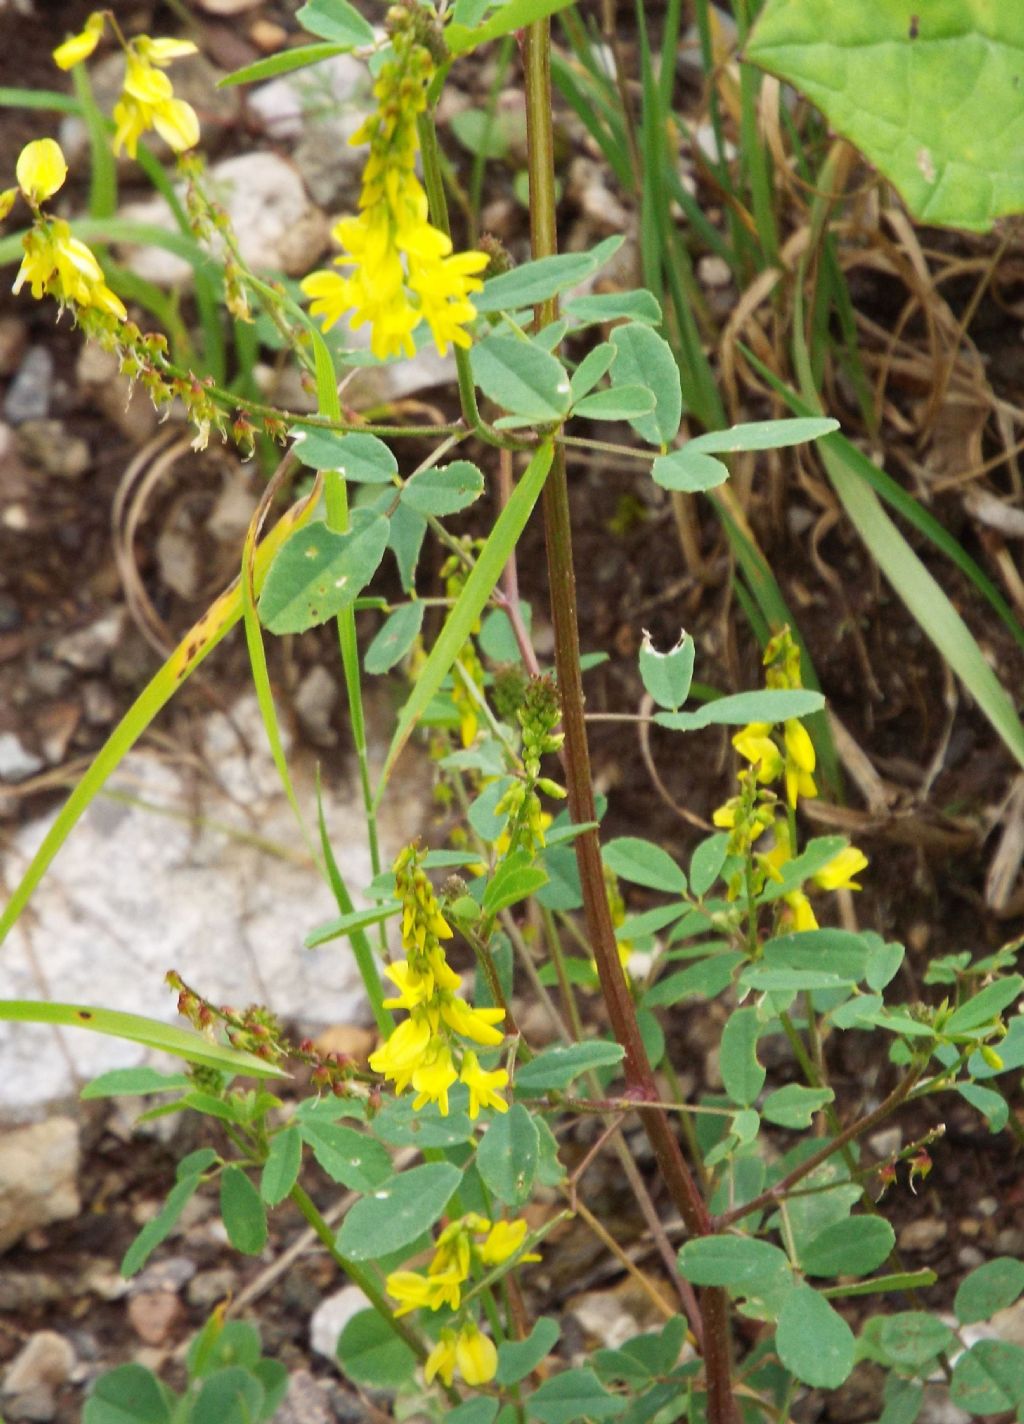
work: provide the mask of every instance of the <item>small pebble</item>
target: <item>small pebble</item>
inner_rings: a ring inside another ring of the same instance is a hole
[[[54,359],[48,347],[34,346],[27,351],[9,387],[3,402],[3,417],[12,425],[20,425],[26,421],[45,418],[49,412],[52,395],[54,371]]]
[[[926,1218],[906,1224],[901,1230],[898,1237],[899,1249],[911,1252],[929,1252],[946,1237],[948,1228],[946,1222],[938,1218]]]
[[[184,1310],[177,1295],[169,1291],[159,1290],[142,1292],[131,1297],[128,1304],[128,1320],[136,1334],[147,1346],[161,1346],[166,1342]]]

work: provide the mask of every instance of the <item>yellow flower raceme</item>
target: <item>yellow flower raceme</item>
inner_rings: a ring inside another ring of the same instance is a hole
[[[354,145],[369,143],[370,151],[363,175],[359,215],[341,220],[331,234],[343,251],[333,264],[339,271],[316,271],[303,280],[302,289],[311,299],[310,310],[328,329],[348,313],[352,327],[371,326],[371,352],[381,360],[400,353],[414,355],[413,332],[424,321],[441,355],[452,345],[467,347],[471,339],[464,328],[476,315],[469,295],[483,286],[479,276],[490,260],[481,252],[454,253],[449,237],[430,224],[427,196],[414,171],[418,144],[415,119],[426,108],[426,92],[434,67],[429,53],[416,42],[411,30],[400,28],[392,36],[394,58],[384,65],[373,90],[379,107],[349,140]]]
[[[481,1262],[488,1269],[504,1263],[520,1250],[527,1234],[527,1222],[521,1218],[515,1221],[500,1220],[494,1223],[479,1250]],[[523,1262],[538,1261],[542,1258],[536,1253],[529,1253],[522,1257]]]
[[[817,796],[817,788],[812,774],[816,765],[816,754],[810,737],[802,723],[794,718],[784,723],[785,765],[785,779],[788,805],[796,807],[799,796],[812,797]]]
[[[123,321],[128,317],[125,307],[104,281],[102,270],[90,249],[72,235],[68,223],[57,218],[36,224],[24,237],[25,255],[12,289],[16,295],[27,281],[34,297],[39,300],[44,294],[52,296],[62,305],[73,305],[79,308],[94,307]]]
[[[439,1236],[426,1272],[401,1270],[390,1273],[385,1282],[387,1293],[399,1304],[395,1315],[403,1315],[420,1308],[436,1311],[446,1306],[455,1312],[461,1305],[461,1287],[470,1279],[474,1269],[486,1271],[505,1263],[520,1251],[527,1233],[526,1220],[493,1222],[475,1213],[470,1213],[450,1223]],[[523,1257],[523,1261],[538,1261],[540,1257],[532,1253]]]
[[[101,267],[89,247],[73,235],[67,222],[62,219],[50,218],[38,211],[39,204],[54,196],[64,184],[68,169],[62,150],[54,140],[46,138],[30,142],[22,150],[16,163],[16,176],[21,193],[36,211],[35,222],[23,238],[24,256],[13,285],[15,295],[28,283],[33,297],[53,296],[62,306],[72,306],[81,311],[91,308],[121,321],[127,320],[127,312],[121,301],[106,284]]]
[[[436,1101],[442,1116],[449,1112],[449,1090],[461,1078],[469,1089],[471,1117],[475,1118],[483,1106],[505,1111],[507,1106],[497,1091],[509,1083],[506,1070],[484,1071],[467,1043],[496,1048],[502,1043],[504,1010],[498,1007],[475,1008],[458,995],[461,979],[448,964],[440,941],[453,933],[441,911],[428,878],[421,866],[421,854],[414,845],[401,853],[395,863],[396,891],[402,903],[402,941],[406,962],[389,965],[386,972],[400,992],[385,1001],[386,1007],[406,1009],[410,1015],[369,1058],[370,1068],[393,1082],[399,1094],[411,1085],[416,1095],[413,1104],[415,1110]]]
[[[155,130],[175,152],[183,152],[195,146],[199,139],[199,121],[191,105],[175,96],[170,79],[162,70],[173,60],[196,53],[196,46],[189,41],[143,35],[126,42],[115,23],[114,28],[125,50],[125,74],[121,95],[113,110],[115,129],[113,147],[116,155],[124,148],[132,158],[136,157],[139,139],[148,131]],[[61,69],[68,70],[91,56],[102,36],[106,17],[104,12],[93,12],[80,33],[70,37],[53,52],[54,61]]]
[[[819,925],[810,902],[806,894],[800,890],[794,890],[783,897],[789,912],[789,928],[794,932],[800,932],[817,929]]]
[[[796,719],[788,719],[783,725],[783,752],[771,735],[772,727],[769,723],[750,723],[732,738],[733,746],[755,769],[758,782],[765,785],[773,783],[784,774],[788,805],[796,806],[799,796],[814,796],[818,792],[812,775],[816,764],[815,750],[809,735],[801,722]]]

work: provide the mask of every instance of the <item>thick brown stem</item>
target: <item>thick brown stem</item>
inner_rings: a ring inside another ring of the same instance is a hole
[[[676,1134],[664,1109],[653,1105],[659,1096],[616,945],[596,831],[585,831],[576,837],[575,844],[583,897],[586,926],[613,1032],[623,1048],[627,1095],[635,1099],[662,1176],[687,1229],[693,1235],[710,1234],[712,1227],[706,1204],[686,1164]],[[570,517],[564,448],[558,443],[544,490],[543,508],[557,674],[562,706],[566,780],[570,814],[576,825],[596,820],[584,711]],[[544,19],[525,31],[525,53],[532,253],[537,259],[557,252],[551,107],[549,23]],[[728,1300],[722,1290],[706,1289],[702,1304],[709,1424],[734,1424],[737,1413],[731,1382],[731,1353]],[[541,327],[557,319],[557,303],[553,299],[539,306],[536,319]]]

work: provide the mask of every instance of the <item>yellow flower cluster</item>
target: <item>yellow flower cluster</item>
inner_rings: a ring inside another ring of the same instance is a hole
[[[798,719],[789,719],[783,724],[781,738],[774,724],[757,722],[746,725],[732,739],[733,746],[750,765],[739,777],[740,792],[713,813],[714,824],[730,831],[730,855],[745,855],[769,829],[773,832],[773,849],[756,854],[756,862],[765,876],[780,882],[782,865],[794,858],[793,813],[801,796],[816,796],[817,790],[813,775],[817,761],[811,737]],[[786,628],[769,642],[764,653],[768,688],[801,688],[799,648]],[[868,865],[867,859],[858,848],[849,844],[809,878],[820,890],[861,889],[854,877]],[[795,931],[818,929],[818,922],[807,894],[799,887],[782,896],[787,909],[789,928]],[[770,786],[784,780],[788,818],[776,817],[777,799]]]
[[[487,1271],[508,1261],[520,1251],[528,1231],[525,1220],[493,1222],[473,1212],[451,1223],[441,1232],[426,1272],[403,1270],[392,1272],[386,1279],[386,1291],[398,1304],[396,1317],[424,1307],[435,1312],[445,1306],[457,1312],[462,1302],[462,1288],[475,1270]],[[444,1328],[424,1367],[428,1384],[436,1375],[449,1387],[457,1370],[462,1379],[471,1386],[486,1383],[496,1375],[497,1354],[493,1341],[480,1332],[475,1322],[467,1316],[456,1329]],[[537,1261],[541,1257],[531,1254],[522,1257],[522,1261]]]
[[[40,205],[55,195],[63,185],[68,171],[62,150],[52,138],[31,141],[21,152],[15,168],[18,188],[35,213],[35,222],[23,239],[25,254],[12,287],[16,295],[27,282],[35,299],[48,295],[54,297],[62,307],[69,306],[80,312],[91,308],[123,322],[127,316],[126,309],[114,292],[106,285],[101,267],[89,247],[73,236],[67,221],[49,217],[40,212]],[[0,195],[0,217],[6,216],[18,191],[10,189]]]
[[[126,41],[111,12],[96,11],[89,16],[82,31],[70,37],[53,51],[54,62],[65,71],[89,58],[99,43],[108,18],[125,53],[125,74],[121,95],[113,111],[115,130],[113,145],[115,155],[123,149],[134,159],[140,137],[148,131],[155,130],[175,152],[183,152],[195,146],[199,139],[199,124],[195,112],[187,102],[174,96],[172,83],[164,70],[173,60],[196,52],[196,46],[188,41],[142,36]]]
[[[483,286],[478,274],[489,264],[486,254],[472,250],[454,255],[450,238],[429,223],[427,197],[414,171],[418,149],[417,116],[427,108],[427,88],[435,67],[430,53],[417,42],[411,27],[399,25],[392,33],[393,57],[381,69],[373,90],[379,106],[351,138],[352,145],[368,143],[370,151],[363,174],[359,216],[343,218],[332,231],[343,252],[333,263],[346,274],[322,269],[303,280],[302,289],[312,299],[310,313],[323,319],[325,331],[349,311],[353,328],[370,323],[372,354],[383,359],[399,353],[414,355],[413,331],[425,321],[442,356],[450,345],[469,347],[470,338],[464,327],[476,316],[469,295]],[[392,13],[397,25],[403,14],[397,7]]]
[[[475,1120],[481,1109],[490,1107],[504,1113],[508,1106],[501,1093],[510,1080],[506,1069],[485,1070],[464,1040],[486,1047],[498,1047],[504,1036],[496,1026],[505,1017],[502,1008],[474,1008],[457,995],[462,981],[449,965],[440,941],[453,936],[421,864],[422,854],[414,845],[403,850],[395,863],[396,893],[403,906],[402,943],[406,961],[391,964],[385,970],[400,992],[385,1002],[388,1007],[406,1009],[410,1014],[369,1059],[370,1068],[395,1083],[396,1092],[402,1092],[411,1085],[417,1095],[412,1106],[417,1110],[429,1102],[437,1102],[442,1115],[447,1115],[449,1089],[459,1080],[469,1089],[469,1116]]]

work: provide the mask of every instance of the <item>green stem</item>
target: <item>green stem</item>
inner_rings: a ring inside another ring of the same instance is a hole
[[[664,1111],[652,1105],[659,1096],[618,952],[606,893],[597,832],[581,831],[575,842],[586,923],[612,1028],[623,1049],[627,1094],[635,1099],[664,1181],[690,1235],[705,1235],[712,1230],[708,1209],[684,1159],[676,1135]],[[585,723],[566,468],[564,447],[557,445],[542,495],[558,682],[562,701],[566,778],[570,815],[576,825],[597,820]],[[557,253],[549,20],[535,21],[525,32],[524,54],[530,187],[531,253],[536,260]],[[737,1414],[731,1383],[731,1349],[728,1300],[723,1290],[710,1287],[702,1296],[709,1424],[734,1424]],[[550,300],[537,307],[537,324],[542,327],[557,319],[557,301]]]
[[[333,1231],[310,1197],[299,1184],[295,1184],[290,1193],[290,1197],[336,1264],[362,1292],[398,1338],[402,1340],[422,1363],[430,1352],[418,1334],[404,1319],[396,1317],[375,1274],[362,1265],[345,1256],[337,1249]],[[450,1387],[446,1392],[451,1403],[461,1403],[459,1393]]]

